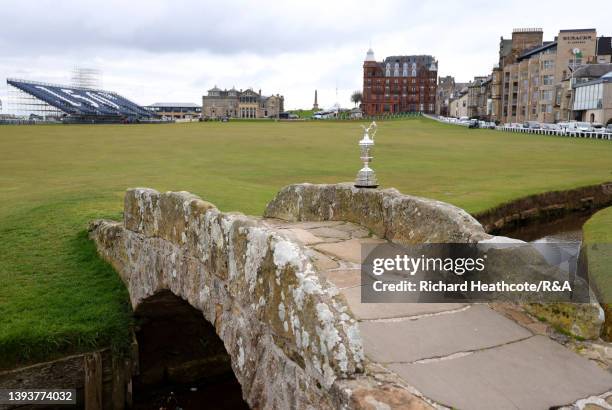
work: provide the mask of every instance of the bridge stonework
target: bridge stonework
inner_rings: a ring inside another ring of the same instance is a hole
[[[380,237],[399,244],[434,243],[456,243],[475,242],[491,238],[484,230],[480,223],[464,210],[444,202],[402,194],[394,188],[378,190],[356,188],[351,184],[300,184],[290,185],[282,189],[273,201],[268,204],[264,216],[292,221],[347,221],[359,224],[367,228]]]
[[[389,334],[416,326],[448,326],[436,325],[452,316],[469,335],[456,341],[453,335],[436,335],[436,340],[450,342],[449,352],[473,352],[474,346],[486,346],[486,354],[503,356],[508,342],[530,353],[532,343],[544,355],[554,344],[485,307],[406,304],[402,307],[365,304],[355,297],[359,284],[359,245],[365,241],[389,241],[401,244],[429,242],[468,242],[495,241],[474,218],[461,209],[442,202],[400,194],[396,189],[375,190],[359,189],[347,184],[324,185],[300,184],[284,187],[267,206],[263,218],[222,212],[213,205],[188,192],[161,192],[141,187],[126,191],[123,222],[100,220],[90,223],[90,237],[95,241],[100,255],[114,266],[127,287],[134,310],[150,297],[168,290],[202,312],[225,345],[244,398],[253,409],[366,409],[377,408],[428,409],[440,402],[475,409],[485,403],[463,402],[477,397],[466,393],[453,398],[454,390],[428,384],[447,373],[419,379],[419,372],[436,371],[438,351],[411,351],[410,340],[379,338],[379,326]],[[559,351],[559,369],[549,364],[544,379],[549,380],[556,400],[563,391],[568,401],[602,391],[602,373],[569,351]],[[574,362],[571,373],[577,381],[596,378],[599,382],[589,386],[552,388],[568,378],[557,380],[552,375]],[[517,383],[501,384],[491,391],[491,400],[506,400],[521,383],[530,385],[534,383],[517,369]],[[479,323],[493,323],[490,336],[485,330],[472,333],[474,316]],[[364,357],[364,352],[376,356],[388,351],[391,363]],[[461,359],[444,360],[445,365],[462,367]],[[317,259],[316,254],[336,265],[334,269]],[[409,385],[405,373],[415,378]],[[329,250],[327,257],[318,251]]]
[[[364,354],[357,324],[336,288],[321,278],[301,246],[267,227],[262,220],[237,213],[221,213],[215,206],[187,192],[159,193],[151,189],[137,188],[126,192],[123,222],[96,220],[89,225],[90,234],[103,258],[112,264],[128,288],[132,306],[135,310],[143,301],[161,291],[169,290],[203,312],[204,316],[215,328],[232,360],[232,368],[242,388],[244,398],[252,408],[360,408],[362,400],[388,401],[409,404],[415,408],[426,408],[420,400],[391,381],[393,377],[382,370],[364,375]],[[387,382],[380,382],[371,374],[385,375]]]

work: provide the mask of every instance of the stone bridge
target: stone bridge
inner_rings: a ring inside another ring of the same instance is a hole
[[[363,304],[360,299],[360,247],[362,243],[477,242],[493,239],[471,215],[449,204],[400,194],[394,189],[379,190],[357,189],[348,184],[328,185],[299,184],[285,187],[268,206],[263,218],[222,212],[210,203],[186,192],[159,193],[146,187],[127,190],[123,222],[101,220],[92,222],[89,231],[101,256],[112,264],[125,283],[135,312],[158,294],[171,292],[202,313],[224,344],[244,398],[251,408],[298,409],[423,409],[448,407],[466,409],[543,409],[566,405],[581,409],[588,403],[611,409],[612,375],[603,366],[576,353],[549,337],[555,332],[517,307],[478,304]]]

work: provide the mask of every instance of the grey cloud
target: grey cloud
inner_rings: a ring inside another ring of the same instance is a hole
[[[233,54],[247,51],[261,55],[282,53],[298,49],[302,51],[327,46],[340,45],[348,40],[367,39],[367,33],[360,29],[366,16],[351,16],[352,23],[327,17],[328,8],[318,9],[309,3],[303,3],[300,11],[281,2],[220,2],[186,1],[164,2],[158,1],[129,3],[110,0],[99,2],[69,2],[43,0],[32,2],[15,2],[0,9],[0,20],[3,24],[0,42],[4,50],[18,55],[24,53],[91,52],[107,49],[130,49],[153,52],[184,52],[204,50],[217,54]]]

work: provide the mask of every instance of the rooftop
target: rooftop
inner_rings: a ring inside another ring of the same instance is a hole
[[[513,31],[513,33],[517,33],[534,32],[543,32],[542,28],[514,28]]]
[[[158,103],[151,104],[147,107],[168,107],[189,108],[196,108],[201,106],[198,104],[193,103],[177,102],[156,102]]]
[[[555,47],[557,44],[557,42],[551,41],[547,42],[544,42],[544,44],[526,51],[518,57],[518,61],[522,60],[531,56],[539,53],[548,49]]]
[[[599,78],[612,71],[612,63],[608,63],[604,64],[589,64],[578,67],[574,72],[574,78]]]
[[[596,31],[596,29],[594,28],[589,28],[587,29],[566,29],[560,30],[560,33],[567,32],[587,32]]]
[[[574,87],[581,87],[593,84],[604,83],[608,83],[612,82],[612,64],[591,64],[580,67],[575,73],[573,77],[578,77],[590,79],[587,81],[575,83]]]
[[[612,55],[612,37],[604,37],[602,36],[597,39],[597,55]]]
[[[430,63],[435,61],[434,57],[430,55],[397,55],[393,56],[388,56],[382,61],[387,62],[403,61],[416,62],[423,62]]]

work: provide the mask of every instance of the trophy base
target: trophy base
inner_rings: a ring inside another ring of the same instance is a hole
[[[358,188],[377,188],[379,185],[376,176],[375,172],[366,164],[357,174],[355,181],[354,186]]]

